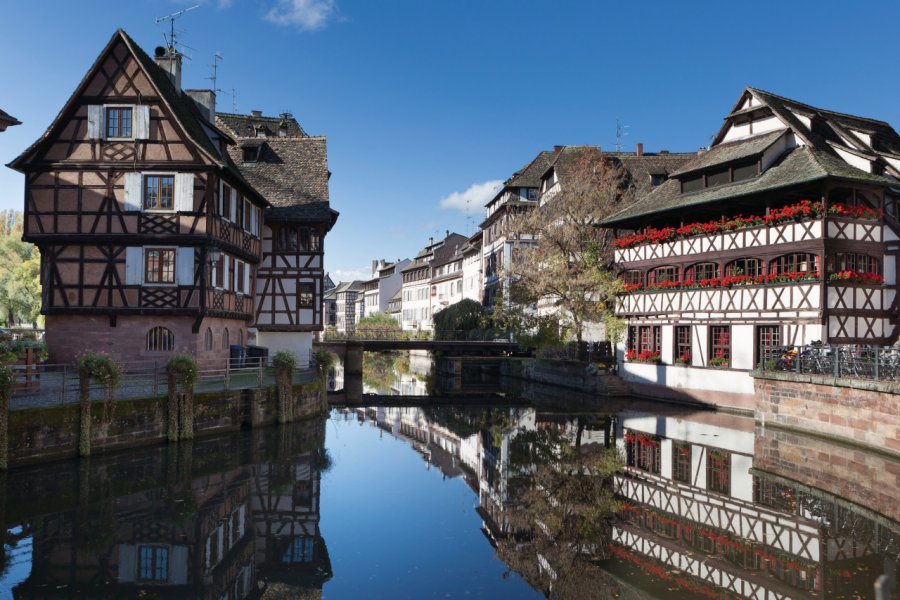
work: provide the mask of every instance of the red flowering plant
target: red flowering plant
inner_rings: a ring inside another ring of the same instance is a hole
[[[813,202],[809,200],[804,200],[794,204],[770,210],[767,215],[736,215],[722,220],[688,223],[677,228],[667,227],[660,229],[648,227],[641,233],[629,234],[615,238],[613,242],[618,248],[623,249],[649,243],[661,243],[671,241],[675,239],[714,234],[764,225],[772,225],[784,222],[808,219],[817,219],[823,216],[824,208],[822,201]],[[856,218],[878,218],[860,216]]]
[[[677,364],[686,365],[691,363],[691,357],[690,352],[686,352],[676,357],[675,362]]]
[[[657,363],[661,362],[661,356],[659,351],[645,350],[638,352],[632,348],[625,353],[625,359],[630,362],[645,363]]]
[[[866,285],[884,285],[884,277],[877,274],[865,272],[860,272],[853,270],[845,270],[836,272],[830,273],[828,279],[831,282],[850,283],[854,283]]]
[[[748,275],[733,275],[704,279],[692,279],[672,280],[644,285],[640,284],[626,284],[625,292],[668,290],[672,289],[723,288],[751,285],[770,285],[819,280],[819,271],[799,271],[797,272],[772,273],[765,275],[752,276]],[[883,278],[876,282],[877,276],[866,276],[865,282],[872,284],[883,283]],[[859,279],[854,281],[863,282],[862,273]],[[831,275],[830,280],[838,279]]]
[[[862,219],[877,220],[883,217],[883,211],[865,206],[861,205],[848,205],[841,203],[836,203],[828,205],[828,214],[844,217],[858,219]]]

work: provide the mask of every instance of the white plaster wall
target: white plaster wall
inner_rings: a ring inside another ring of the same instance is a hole
[[[764,151],[761,161],[761,167],[764,172],[789,149],[796,147],[796,141],[795,137],[792,133],[786,132]]]
[[[855,155],[833,146],[834,149],[843,160],[852,166],[857,168],[867,173],[871,173],[871,164],[869,160]]]
[[[754,432],[703,422],[692,421],[690,415],[684,416],[662,416],[642,412],[625,410],[620,415],[622,427],[666,437],[671,439],[698,445],[710,446],[731,452],[752,454],[754,450]]]
[[[717,391],[723,391],[740,394],[754,394],[753,379],[748,372],[725,369],[700,368],[634,363],[624,362],[619,372],[624,381],[653,384],[674,388]]]
[[[731,496],[749,502],[753,502],[753,479],[749,471],[752,466],[752,457],[740,454],[731,454]]]
[[[672,479],[673,455],[673,441],[670,439],[662,439],[660,445],[660,475],[668,479]]]
[[[702,489],[706,489],[706,448],[699,446],[692,446],[691,455],[691,477],[693,486]]]
[[[696,325],[692,327],[691,338],[691,343],[692,347],[691,354],[691,364],[697,366],[706,366],[708,358],[707,353],[708,326],[704,325]]]
[[[753,134],[755,135],[765,133],[787,127],[787,125],[777,117],[773,115],[773,116],[753,122]]]
[[[661,328],[661,358],[663,363],[668,364],[674,364],[674,325],[663,325]]]
[[[312,348],[313,336],[313,332],[269,332],[261,331],[257,333],[257,345],[268,348],[269,350],[269,357],[280,351],[287,351],[293,353],[297,359],[298,366],[302,368],[306,365],[311,353]]]
[[[731,330],[732,335],[731,346],[731,351],[732,355],[731,366],[736,369],[752,369],[756,367],[753,363],[755,343],[754,342],[754,325],[732,325]]]

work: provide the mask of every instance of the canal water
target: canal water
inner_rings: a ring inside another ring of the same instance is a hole
[[[899,463],[888,456],[758,426],[749,418],[634,400],[603,404],[573,392],[502,379],[497,360],[440,361],[435,367],[428,355],[368,355],[361,384],[345,381],[339,367],[330,377],[337,398],[359,388],[361,406],[333,410],[328,419],[235,433],[183,443],[16,469],[0,477],[0,532],[0,598],[336,598],[874,598],[875,579],[895,568],[900,551]]]

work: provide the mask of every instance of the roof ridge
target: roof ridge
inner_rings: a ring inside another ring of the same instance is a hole
[[[816,112],[829,114],[841,117],[847,117],[858,120],[874,123],[891,127],[888,122],[852,114],[821,108],[780,95],[757,88],[747,87],[752,92],[770,96],[779,100],[785,101]]]

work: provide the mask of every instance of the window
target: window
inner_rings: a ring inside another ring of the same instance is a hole
[[[239,226],[243,227],[244,223],[243,221],[244,213],[244,198],[238,194],[235,201],[235,223]]]
[[[237,345],[243,346],[244,340],[243,330],[239,328],[238,332],[237,341]]]
[[[639,345],[638,350],[641,352],[645,351],[658,352],[660,351],[661,334],[661,326],[641,326],[638,328],[639,336]]]
[[[685,278],[697,281],[716,278],[718,275],[718,266],[714,263],[699,263],[688,268]]]
[[[665,182],[668,178],[668,174],[651,174],[651,186],[655,187],[660,185]]]
[[[674,349],[675,361],[680,364],[691,364],[691,326],[687,325],[679,325],[675,327],[675,347]]]
[[[313,308],[314,304],[314,294],[315,288],[313,283],[300,283],[298,293],[298,308]],[[377,302],[377,296],[373,296],[372,300]]]
[[[107,138],[132,138],[132,108],[128,107],[108,107],[106,110],[106,126]]]
[[[749,276],[754,277],[762,275],[762,260],[755,258],[740,258],[731,262],[726,265],[725,274],[728,276]]]
[[[242,223],[244,229],[252,233],[251,228],[253,222],[252,219],[251,214],[254,208],[255,208],[249,200],[245,198],[243,201],[243,205],[244,211]]]
[[[259,147],[244,147],[243,150],[243,162],[256,162],[259,157]]]
[[[286,564],[295,563],[311,563],[313,559],[313,538],[306,536],[298,536],[289,543],[282,557],[282,562]]]
[[[247,267],[244,261],[234,260],[235,267],[234,272],[235,277],[234,281],[233,290],[239,293],[247,294],[245,287],[245,270]]]
[[[146,351],[157,352],[170,351],[174,349],[174,335],[170,330],[164,327],[158,326],[149,330],[146,337]]]
[[[213,266],[213,286],[220,289],[224,287],[225,275],[225,256],[224,253],[220,255],[219,259]]]
[[[715,366],[730,366],[730,326],[712,326],[710,329],[710,365]]]
[[[838,253],[834,255],[830,271],[844,271],[848,270],[855,271],[859,273],[879,274],[880,270],[879,261],[874,257],[869,255],[858,253]]]
[[[730,493],[730,453],[720,450],[709,449],[707,455],[707,490],[728,494]]]
[[[673,442],[673,470],[672,474],[675,481],[691,484],[691,444],[686,442]]]
[[[678,267],[672,266],[662,266],[664,267],[659,267],[651,271],[648,283],[655,284],[660,284],[668,282],[678,282]]]
[[[767,353],[774,352],[776,348],[780,347],[780,327],[776,326],[767,325],[756,327],[756,344],[755,353],[757,364],[761,363],[767,359]]]
[[[704,179],[702,175],[701,175],[681,180],[681,189],[682,193],[687,193],[703,189],[704,187]]]
[[[709,172],[706,177],[706,187],[712,187],[724,184],[729,183],[730,179],[730,170],[726,168],[727,169]]]
[[[208,327],[205,332],[204,339],[204,349],[210,352],[213,348],[213,336],[211,328]]]
[[[627,431],[625,435],[626,447],[626,460],[628,465],[656,474],[660,474],[660,440],[657,436],[631,431]]]
[[[223,332],[222,341],[222,349],[225,350],[229,349],[230,345],[229,335],[229,331],[226,327]]]
[[[149,284],[175,284],[175,263],[176,251],[172,248],[146,248],[144,258],[145,262],[144,277],[144,283]]]
[[[815,255],[808,253],[794,253],[781,256],[770,262],[770,273],[777,274],[801,272],[804,273],[811,273],[817,271],[816,264],[817,260]]]
[[[138,546],[139,566],[138,579],[144,581],[167,581],[169,577],[169,548],[162,546]]]
[[[625,284],[633,285],[642,284],[643,282],[643,272],[639,270],[628,270],[623,272],[621,276]]]
[[[230,221],[231,195],[231,187],[228,185],[223,183],[222,188],[222,193],[220,198],[219,215],[224,218]]]
[[[749,179],[757,176],[758,172],[758,165],[756,161],[741,165],[737,165],[732,168],[732,181],[736,182]]]
[[[144,206],[145,210],[169,210],[173,209],[174,188],[174,175],[144,175]]]

